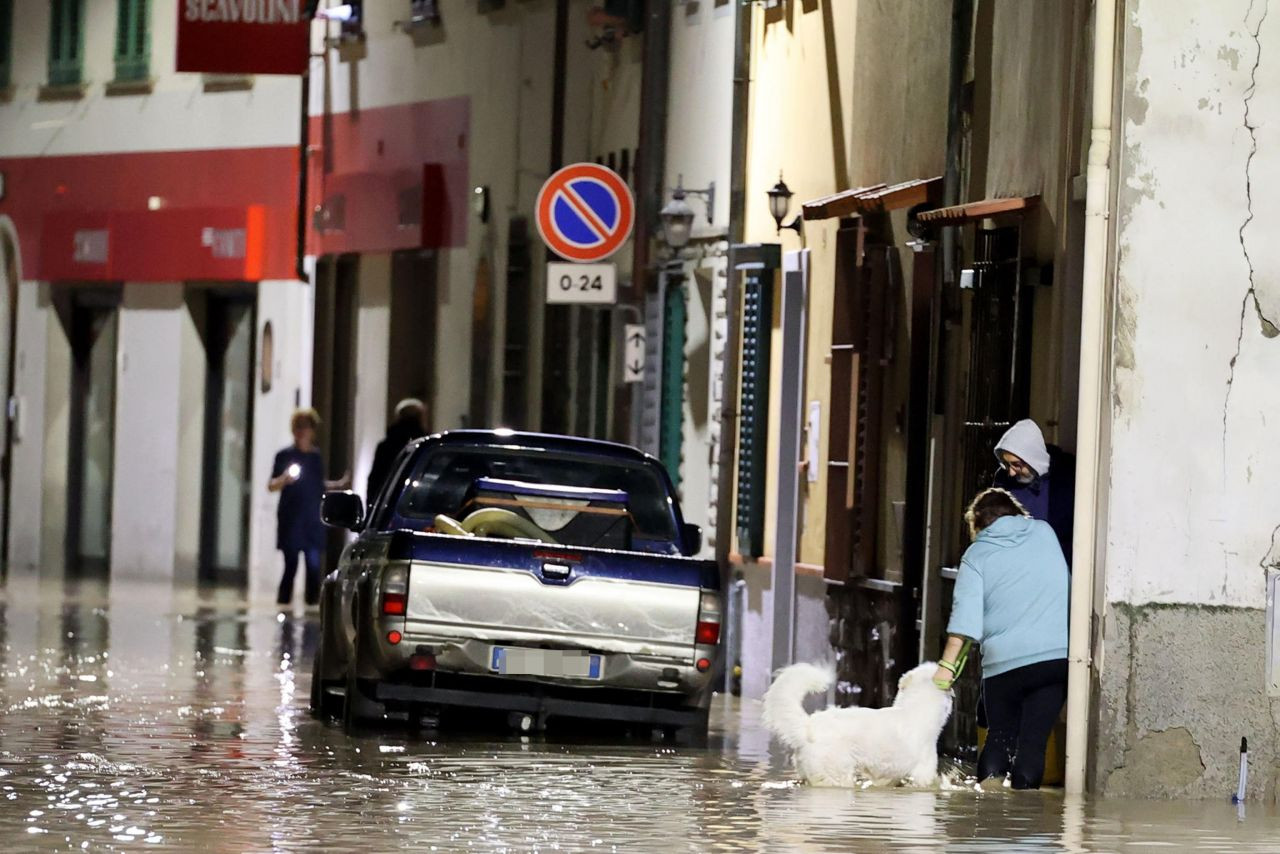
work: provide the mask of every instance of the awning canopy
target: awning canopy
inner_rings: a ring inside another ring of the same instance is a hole
[[[1031,196],[989,199],[926,211],[919,214],[919,220],[930,225],[961,225],[996,216],[1008,214],[1018,214],[1036,206],[1040,200],[1038,195]]]
[[[807,221],[862,215],[866,213],[887,211],[909,207],[936,199],[942,188],[942,177],[925,178],[888,185],[882,183],[845,191],[806,202],[803,206],[803,218]]]

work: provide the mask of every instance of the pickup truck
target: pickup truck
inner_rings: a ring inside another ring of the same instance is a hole
[[[459,430],[419,439],[400,453],[387,484],[366,509],[353,492],[327,492],[320,511],[325,523],[357,533],[321,587],[319,640],[311,685],[311,708],[318,717],[340,717],[348,729],[394,718],[437,728],[487,712],[525,733],[568,718],[614,721],[686,742],[705,737],[722,610],[720,577],[715,562],[696,558],[701,531],[683,521],[670,479],[660,462],[632,447],[598,440],[508,431]]]

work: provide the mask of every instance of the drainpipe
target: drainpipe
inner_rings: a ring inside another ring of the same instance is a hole
[[[735,39],[730,168],[729,221],[727,271],[727,339],[722,380],[717,492],[715,555],[723,580],[727,583],[734,522],[733,506],[736,482],[735,472],[738,424],[739,345],[741,320],[741,290],[735,270],[735,246],[742,242],[745,234],[745,196],[747,165],[748,124],[750,108],[750,61],[753,4],[735,4]]]
[[[311,59],[309,55],[308,60],[308,69],[301,77],[301,105],[297,218],[296,243],[296,260],[295,275],[299,281],[308,281],[305,262],[308,209],[308,171],[310,74]]]
[[[632,282],[618,308],[632,314],[636,322],[644,322],[645,293],[657,292],[659,275],[652,253],[654,239],[661,236],[659,213],[664,203],[668,113],[670,86],[672,5],[667,2],[647,3],[643,33],[638,152],[633,183],[636,193],[636,214],[633,235]],[[628,385],[630,393],[616,395],[613,429],[616,436],[629,436],[632,443],[639,444],[639,432],[632,429],[633,415],[641,408],[643,382]]]
[[[1094,45],[1092,79],[1092,123],[1086,175],[1087,188],[1084,237],[1077,457],[1078,461],[1075,498],[1073,536],[1075,560],[1071,584],[1065,789],[1068,794],[1084,794],[1088,746],[1094,589],[1097,570],[1097,519],[1103,398],[1106,393],[1106,266],[1108,254],[1110,187],[1110,159],[1113,105],[1116,0],[1096,0],[1094,7]]]
[[[942,205],[946,207],[957,205],[960,201],[961,187],[961,159],[963,135],[962,119],[963,113],[962,96],[969,59],[973,21],[973,0],[953,0],[949,63],[947,133]],[[957,237],[958,228],[954,226],[943,227],[941,236],[943,268],[943,283],[953,286],[957,278],[955,273]]]

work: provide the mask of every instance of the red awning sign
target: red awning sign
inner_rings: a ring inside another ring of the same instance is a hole
[[[278,74],[299,75],[307,72],[309,49],[309,21],[304,12],[305,0],[181,0],[178,30],[176,71],[183,72],[242,74]]]

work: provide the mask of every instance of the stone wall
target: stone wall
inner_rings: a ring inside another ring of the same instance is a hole
[[[1253,764],[1249,794],[1275,799],[1277,709],[1266,693],[1266,570],[1276,564],[1275,535],[1280,517],[1274,494],[1280,454],[1272,422],[1280,408],[1280,349],[1275,323],[1280,314],[1280,247],[1273,238],[1280,210],[1280,147],[1276,147],[1280,99],[1280,10],[1266,0],[1168,0],[1130,0],[1124,6],[1122,87],[1116,149],[1117,184],[1112,369],[1103,590],[1105,597],[1094,763],[1096,788],[1107,795],[1225,797],[1234,789],[1240,738],[1248,736]]]

